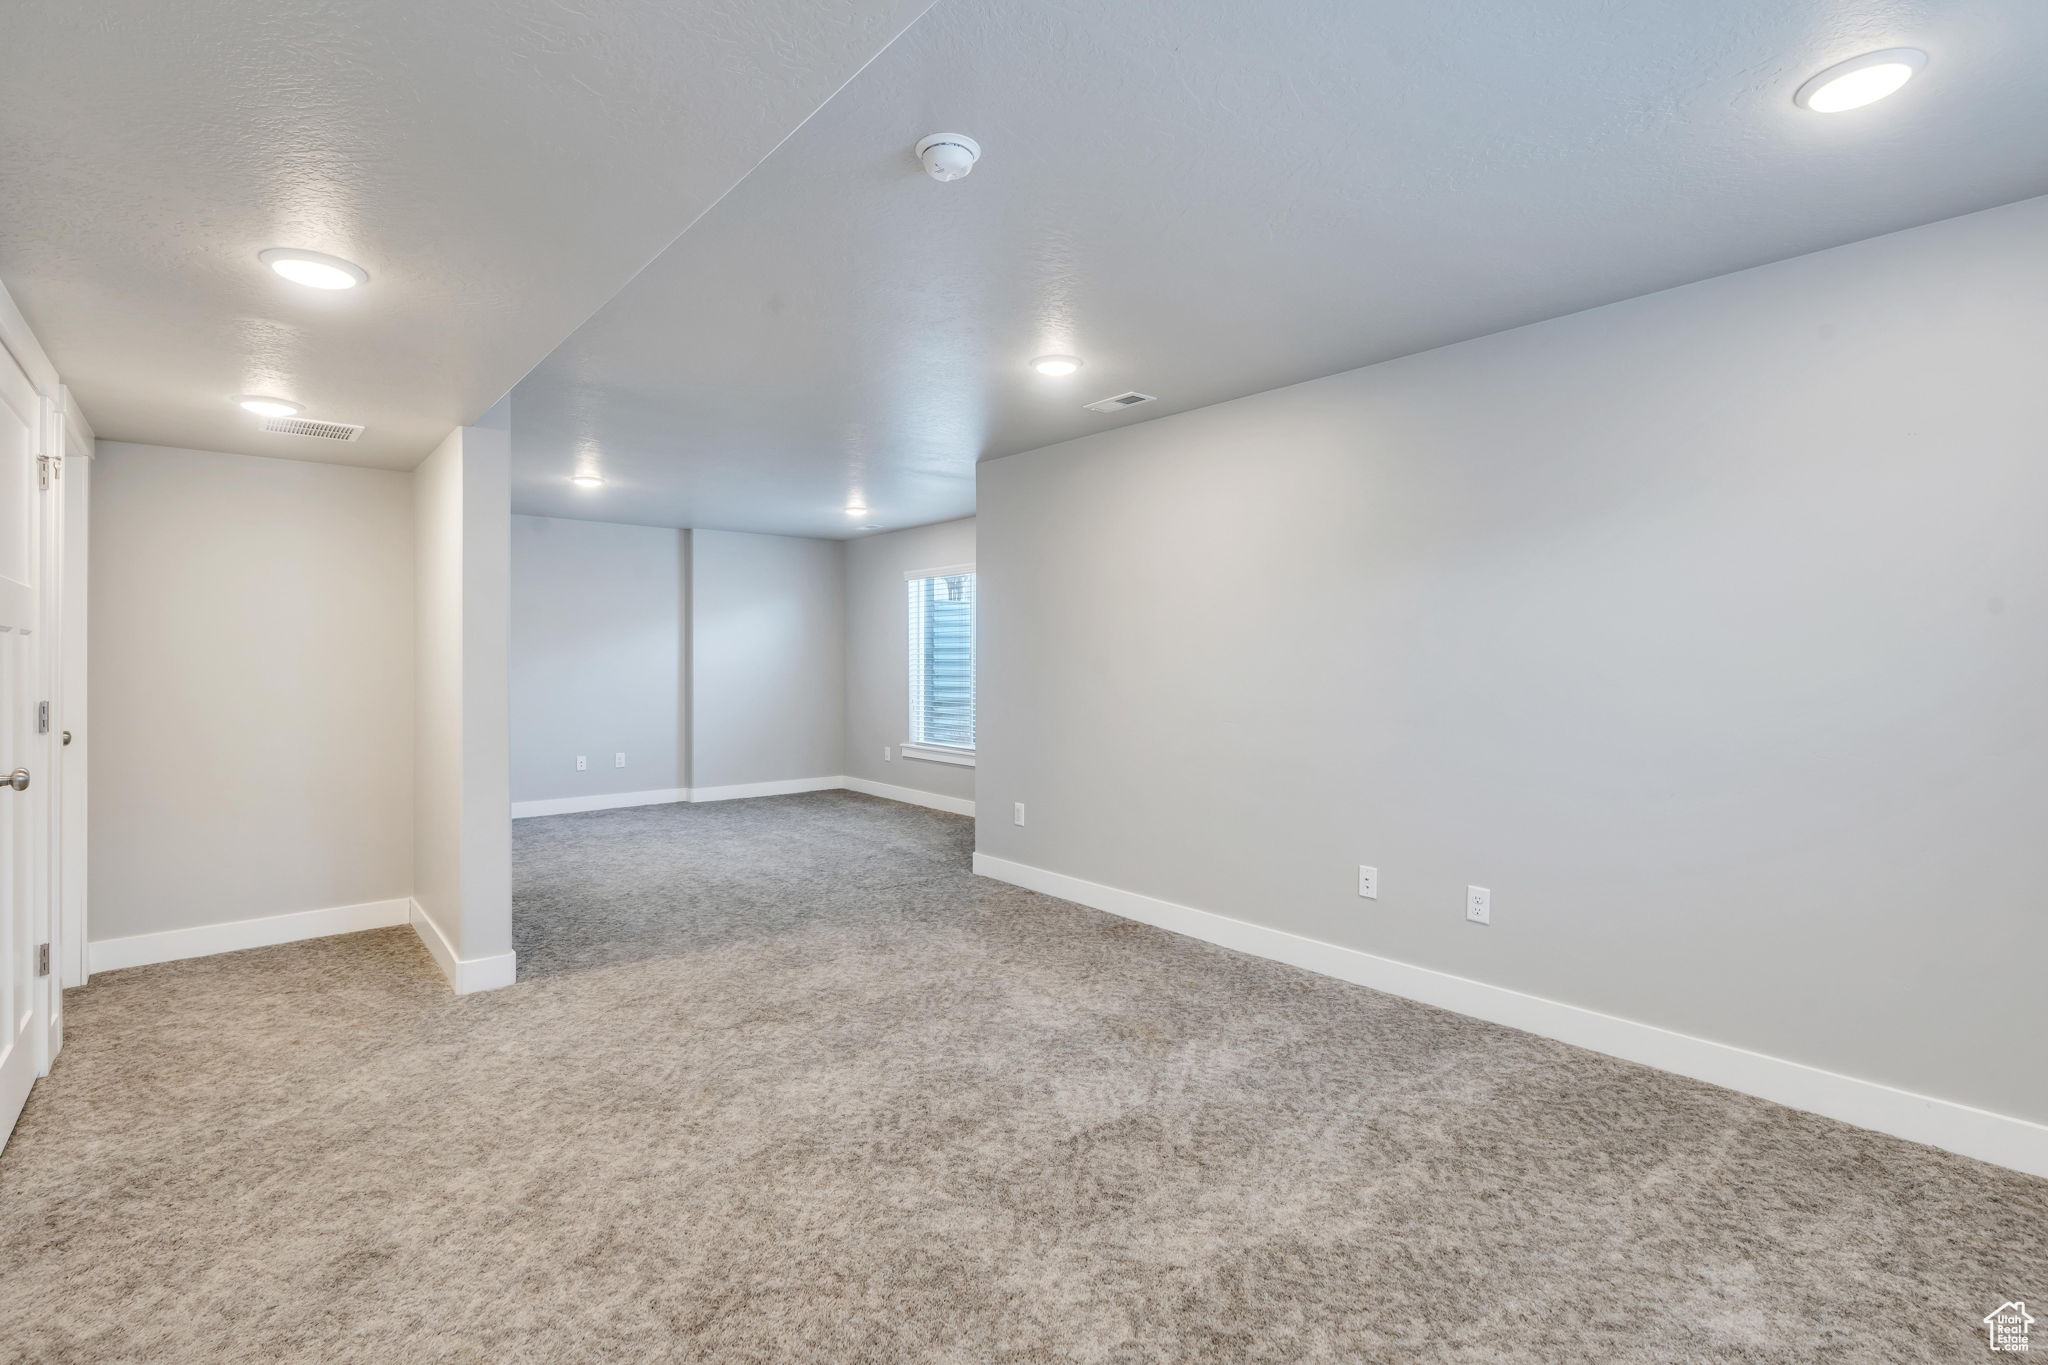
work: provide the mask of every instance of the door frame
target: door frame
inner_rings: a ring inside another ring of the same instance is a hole
[[[57,992],[56,1028],[61,1045],[61,990],[85,985],[89,975],[87,919],[87,796],[89,736],[87,721],[87,606],[90,484],[94,449],[92,432],[67,388],[60,386],[54,407],[58,425],[59,481],[43,511],[56,541],[44,564],[51,587],[44,598],[53,614],[49,687],[53,713],[50,764],[59,782],[53,797],[52,868],[56,879],[52,913],[53,975]]]
[[[86,455],[73,470],[89,468],[93,434],[10,295],[0,285],[0,347],[21,371],[36,396],[35,457],[48,459],[49,483],[35,501],[33,556],[39,580],[33,666],[41,695],[33,700],[50,703],[48,730],[33,734],[28,763],[35,773],[36,843],[43,849],[41,875],[34,882],[33,919],[39,941],[50,944],[51,973],[32,979],[32,1007],[40,1022],[31,1041],[37,1076],[47,1075],[62,1043],[63,987],[84,982],[67,970],[71,961],[84,962],[84,753],[74,744],[75,761],[66,764],[61,738],[64,729],[82,730],[84,689],[83,580],[71,570],[83,567],[86,480],[78,480],[79,496],[67,499],[64,475],[71,456]],[[70,650],[63,644],[66,624],[74,625],[78,638]],[[82,532],[73,548],[67,532],[74,524]],[[78,868],[76,880],[65,877],[67,865]]]
[[[9,1134],[37,1078],[48,1074],[54,1054],[53,1010],[57,1000],[46,955],[52,925],[51,807],[46,708],[39,705],[48,678],[43,563],[47,509],[41,488],[48,486],[50,429],[48,395],[9,345],[0,356],[0,399],[10,431],[8,454],[0,475],[5,482],[7,511],[4,580],[0,580],[0,610],[5,612],[5,712],[0,714],[0,771],[19,769],[25,783],[5,796],[0,815],[6,826],[4,878],[4,953],[0,953],[5,1017],[0,1019],[0,1141]],[[25,440],[17,447],[12,432],[17,425]]]

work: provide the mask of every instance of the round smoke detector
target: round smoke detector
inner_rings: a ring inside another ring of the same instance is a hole
[[[927,174],[936,181],[947,182],[963,178],[969,174],[979,158],[981,151],[978,142],[964,134],[936,133],[923,138],[916,144],[915,153]]]

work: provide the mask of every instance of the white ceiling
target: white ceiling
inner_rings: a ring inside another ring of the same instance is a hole
[[[944,0],[892,44],[926,0],[211,0],[15,6],[0,37],[0,270],[102,436],[409,468],[452,426],[474,419],[539,362],[513,395],[518,508],[599,519],[823,535],[969,514],[975,462],[2048,190],[2048,88],[2033,64],[2048,42],[2043,0],[1632,0],[1445,0],[1385,7],[1340,0]],[[1815,116],[1791,105],[1796,85],[1830,61],[1893,44],[1926,48],[1931,65],[1897,97],[1854,114]],[[310,417],[367,424],[357,446],[266,435],[224,398],[251,390],[299,399]],[[276,281],[253,258],[271,244],[327,250],[368,268],[369,288],[326,295]],[[968,132],[987,150],[972,177],[943,186],[920,175],[909,147],[927,131]],[[1079,405],[1130,387],[1163,401],[1106,418]],[[1024,362],[1057,350],[1089,361],[1073,380],[1038,378]],[[607,487],[586,493],[565,482],[580,461],[602,468]]]
[[[409,469],[453,426],[476,418],[909,23],[928,0],[98,0],[9,6],[0,31],[0,273],[102,437]],[[257,251],[276,245],[322,250],[360,263],[373,277],[367,289],[329,295],[284,283],[256,264]],[[233,392],[275,393],[302,401],[309,417],[368,425],[354,446],[268,434],[224,400]]]
[[[2048,48],[2048,3],[1782,0],[1444,0],[1396,6],[1308,0],[1273,7],[1232,0],[943,0],[514,390],[515,501],[520,511],[833,537],[869,520],[889,529],[971,513],[975,462],[1932,220],[2048,192],[2048,92],[2037,61]],[[1895,44],[1926,48],[1931,65],[1894,99],[1851,114],[1814,115],[1791,104],[1794,88],[1829,62]],[[909,148],[928,131],[968,132],[986,151],[970,178],[943,186],[921,176]],[[1070,381],[1035,377],[1024,362],[1046,351],[1081,354],[1089,368]],[[1079,404],[1133,387],[1163,400],[1117,417],[1083,413]],[[579,461],[597,465],[609,483],[590,493],[565,482]],[[874,515],[852,520],[841,506],[858,494]]]

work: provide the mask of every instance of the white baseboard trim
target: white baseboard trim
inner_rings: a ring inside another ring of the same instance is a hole
[[[839,776],[826,776],[689,789],[688,799],[692,802],[706,802],[803,793],[839,789],[846,780]]]
[[[829,776],[699,788],[654,789],[648,791],[513,802],[510,816],[515,819],[683,802],[708,802],[845,789],[970,817],[975,814],[975,801],[845,776]]]
[[[516,979],[516,955],[511,952],[480,958],[460,959],[437,924],[416,900],[407,902],[410,923],[456,994],[463,995],[513,985]]]
[[[2048,1176],[2048,1126],[1914,1093],[1383,957],[976,852],[972,865],[975,873],[1230,948],[1723,1087],[1855,1125],[2038,1176]]]
[[[511,815],[513,819],[689,801],[692,795],[687,787],[585,796],[543,799],[511,803]]]
[[[88,970],[93,973],[406,924],[410,900],[401,898],[240,920],[91,942],[88,946]]]
[[[973,817],[976,809],[974,800],[949,796],[849,776],[840,780],[844,789],[904,803],[917,805],[955,814]]]

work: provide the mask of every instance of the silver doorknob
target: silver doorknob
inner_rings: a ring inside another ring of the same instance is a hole
[[[16,791],[24,791],[29,788],[31,780],[30,772],[25,768],[17,768],[13,773],[0,780]]]

